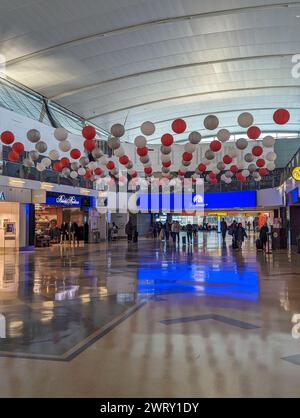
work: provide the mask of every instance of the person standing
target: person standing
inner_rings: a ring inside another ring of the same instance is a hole
[[[188,223],[186,227],[187,234],[187,238],[188,244],[189,246],[192,242],[193,232],[193,227],[191,223]]]
[[[126,232],[128,242],[131,242],[133,238],[132,233],[133,235],[133,227],[130,221],[128,221],[125,227],[125,234]]]
[[[180,225],[178,221],[175,221],[172,226],[173,241],[176,245],[176,241],[177,242],[179,246],[180,238]]]
[[[247,234],[245,228],[241,225],[243,224],[239,223],[234,232],[234,236],[238,251],[239,249],[240,251],[242,247],[242,243],[243,243],[245,238],[247,238]]]
[[[260,240],[264,251],[266,251],[266,250],[268,239],[269,228],[268,227],[266,222],[262,227],[261,226],[259,237]]]
[[[227,224],[224,217],[223,219],[222,217],[221,226],[220,224],[221,228],[221,232],[223,241],[225,241],[228,228]]]

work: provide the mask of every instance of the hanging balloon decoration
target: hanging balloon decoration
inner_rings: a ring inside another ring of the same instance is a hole
[[[237,149],[241,150],[245,150],[248,146],[248,142],[246,138],[239,138],[236,142],[235,144]]]
[[[27,132],[27,137],[28,141],[32,143],[36,143],[40,141],[41,137],[40,132],[36,129],[32,129]]]
[[[45,153],[46,152],[48,147],[47,148],[47,144],[44,141],[40,141],[36,143],[35,147],[36,151],[37,151],[41,154]]]
[[[262,142],[264,147],[269,148],[273,147],[274,146],[276,141],[275,138],[269,135],[270,136],[267,136],[263,138],[263,142]]]
[[[210,147],[211,151],[216,152],[220,151],[222,147],[222,143],[221,142],[217,140],[213,140],[210,144]]]
[[[188,139],[190,143],[196,145],[200,142],[202,138],[200,133],[195,131],[194,131],[190,133]]]
[[[252,148],[252,154],[256,157],[258,157],[262,155],[263,153],[263,148],[260,146],[256,146]]]
[[[86,139],[84,142],[84,149],[89,152],[91,152],[95,149],[96,145],[96,141],[92,139]]]
[[[143,123],[142,123],[141,127],[141,131],[143,135],[149,136],[153,135],[155,131],[155,127],[154,123],[150,122],[151,121],[147,121]]]
[[[123,125],[118,123],[112,126],[110,130],[112,136],[119,138],[123,136],[125,133],[125,129]]]
[[[218,140],[222,142],[225,142],[229,141],[231,135],[229,131],[226,129],[222,129],[218,131],[217,136]]]
[[[172,125],[172,129],[176,134],[180,134],[184,132],[185,131],[187,127],[186,122],[182,119],[177,119],[173,121]]]
[[[257,167],[261,168],[265,166],[265,160],[261,158],[257,160],[256,163]]]
[[[87,125],[82,130],[82,136],[87,140],[93,140],[95,138],[96,134],[96,130],[93,126]]]
[[[71,158],[76,160],[80,158],[81,157],[81,153],[79,149],[72,149],[70,153]]]
[[[215,130],[219,125],[219,119],[214,115],[208,115],[204,120],[204,127],[208,130]]]
[[[10,131],[3,131],[1,135],[1,139],[2,143],[6,145],[10,145],[14,142],[15,138],[13,133]]]
[[[278,109],[274,112],[273,117],[273,119],[276,124],[282,125],[286,124],[289,120],[290,118],[290,114],[288,110],[284,109]]]
[[[8,160],[12,162],[16,162],[19,161],[19,154],[12,150],[8,153]]]
[[[259,138],[261,134],[261,131],[259,127],[255,126],[251,126],[247,131],[247,135],[249,139],[251,139],[255,140]]]
[[[238,120],[237,121],[240,127],[241,126],[243,128],[248,128],[253,125],[254,121],[254,119],[251,113],[247,112],[243,112],[238,116]]]
[[[19,142],[15,142],[12,146],[12,150],[16,153],[20,155],[21,154],[24,152],[24,146],[23,144]]]
[[[233,159],[228,155],[224,155],[223,160],[223,162],[227,165],[231,164]]]

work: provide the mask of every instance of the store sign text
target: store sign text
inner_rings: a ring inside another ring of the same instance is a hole
[[[74,206],[75,205],[80,205],[79,199],[78,201],[75,196],[70,196],[60,195],[60,196],[56,198],[56,203],[58,204]]]

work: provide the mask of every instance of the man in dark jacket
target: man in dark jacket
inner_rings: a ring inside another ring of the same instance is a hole
[[[245,238],[247,238],[247,234],[241,223],[240,222],[234,232],[234,237],[239,251],[242,247],[242,244]]]
[[[228,228],[227,224],[224,218],[223,218],[221,222],[221,226],[220,224],[221,230],[223,241],[225,241],[226,235]]]

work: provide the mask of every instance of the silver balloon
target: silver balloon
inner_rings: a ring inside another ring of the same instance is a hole
[[[28,159],[30,158],[25,158],[23,161],[23,165],[26,167],[32,167],[34,165],[32,161],[33,160]]]
[[[118,139],[120,138],[112,137],[108,139],[107,143],[109,148],[113,150],[115,150],[119,148],[120,148],[121,144],[120,140]]]
[[[89,163],[89,159],[86,157],[81,157],[79,160],[80,165],[83,167],[87,166]]]
[[[228,184],[232,183],[232,178],[228,178],[224,179],[225,183]]]
[[[67,152],[71,150],[71,146],[72,147],[70,142],[66,140],[65,141],[61,141],[59,144],[59,149],[63,152]]]
[[[74,179],[78,177],[78,175],[77,171],[71,171],[70,176],[73,180]]]
[[[64,177],[68,177],[69,176],[71,171],[68,167],[64,167],[62,170],[62,174]]]
[[[272,171],[274,171],[276,167],[275,163],[273,162],[269,162],[266,166],[267,170]]]
[[[254,157],[252,153],[248,153],[244,156],[244,160],[249,163],[253,161],[254,161]]]
[[[239,150],[243,150],[247,148],[248,147],[248,143],[247,139],[243,138],[239,138],[236,142],[235,144],[236,146]]]
[[[260,177],[259,173],[256,171],[252,173],[253,178],[255,179],[259,177]]]
[[[142,164],[145,164],[149,162],[150,160],[150,159],[148,155],[140,157],[140,160]]]
[[[78,169],[78,173],[80,176],[84,176],[86,173],[86,172],[85,168],[81,167]]]
[[[133,163],[130,161],[126,164],[126,168],[129,170],[133,168]]]
[[[219,119],[214,115],[208,115],[204,120],[204,127],[209,130],[214,130],[218,127],[219,123]]]
[[[275,161],[277,158],[277,156],[275,152],[270,152],[266,155],[266,159],[269,161]]]
[[[27,137],[28,141],[30,141],[32,143],[37,143],[41,138],[40,132],[39,131],[35,129],[32,129],[27,132]]]
[[[229,140],[231,135],[229,131],[226,129],[221,129],[217,134],[217,138],[220,140],[218,141],[225,142]]]
[[[167,162],[171,160],[171,159],[170,155],[166,155],[162,154],[161,157],[161,162]]]
[[[100,156],[99,162],[104,165],[106,165],[108,161],[107,157],[104,155],[101,157]]]
[[[264,137],[263,142],[263,146],[267,148],[269,148],[273,147],[276,141],[275,138],[269,135],[269,136]]]
[[[48,147],[47,148],[47,144],[43,141],[39,141],[37,144],[36,142],[35,149],[41,154],[46,152]]]
[[[110,131],[113,136],[119,138],[123,136],[125,132],[125,129],[123,125],[121,124],[115,124],[111,127]]]
[[[191,165],[191,161],[182,161],[182,165],[186,167],[190,165]]]
[[[234,175],[231,171],[227,171],[225,174],[226,177],[228,178],[232,178]]]
[[[121,145],[120,148],[119,148],[115,150],[114,151],[114,155],[119,158],[125,155],[125,151],[123,147]]]
[[[246,169],[242,170],[242,173],[241,174],[246,178],[250,175],[250,171]]]
[[[91,161],[90,163],[89,161],[88,168],[93,171],[94,169],[98,167],[98,165],[95,161]]]
[[[243,127],[244,128],[248,128],[253,125],[254,119],[252,115],[248,112],[243,112],[245,113],[240,114],[238,118],[238,122],[239,126]]]
[[[205,158],[208,160],[213,160],[215,157],[215,155],[213,151],[209,150],[208,149],[205,153]]]
[[[114,176],[117,176],[119,172],[118,168],[115,168],[111,170],[111,174]]]
[[[185,144],[184,148],[185,152],[194,153],[196,149],[196,146],[195,145],[191,143],[186,143],[188,144]]]
[[[93,158],[97,159],[101,157],[103,155],[103,151],[99,148],[94,148],[92,152],[92,154]]]
[[[64,128],[56,128],[54,131],[54,136],[57,140],[61,142],[67,140],[68,136],[68,131]]]
[[[196,131],[192,131],[194,132],[191,132],[188,138],[191,144],[197,145],[201,140],[201,138],[202,138],[200,133]]]
[[[51,159],[46,157],[42,159],[41,162],[42,165],[47,168],[48,167],[51,165]]]
[[[170,169],[166,167],[162,167],[161,170],[163,173],[169,173],[170,171]]]
[[[39,153],[36,151],[33,150],[29,152],[29,156],[32,161],[34,161],[38,160],[39,156]]]
[[[36,168],[39,172],[41,172],[45,171],[45,165],[44,167],[41,163],[37,163]]]
[[[49,158],[54,161],[58,160],[60,156],[58,151],[56,150],[51,150],[48,155],[49,155]]]
[[[168,155],[169,154],[172,152],[172,147],[170,146],[166,146],[162,145],[160,148],[162,154]]]
[[[230,157],[234,159],[235,158],[239,155],[239,152],[237,148],[233,147],[229,150],[228,154]]]
[[[71,164],[71,168],[73,171],[77,171],[79,168],[79,163],[77,162],[72,162]]]
[[[254,176],[254,181],[258,182],[262,180],[261,175],[260,177],[259,173],[256,174],[258,174],[255,178]]]
[[[135,138],[134,143],[137,148],[141,148],[146,147],[147,143],[147,141],[145,137],[141,135],[140,135]]]
[[[155,126],[152,122],[148,121],[145,121],[141,126],[141,133],[142,131],[143,135],[150,136],[154,134],[155,130]]]
[[[224,162],[219,162],[217,165],[217,169],[221,171],[225,170],[226,166]]]
[[[248,166],[248,170],[252,173],[255,172],[257,168],[256,164],[251,164]]]

